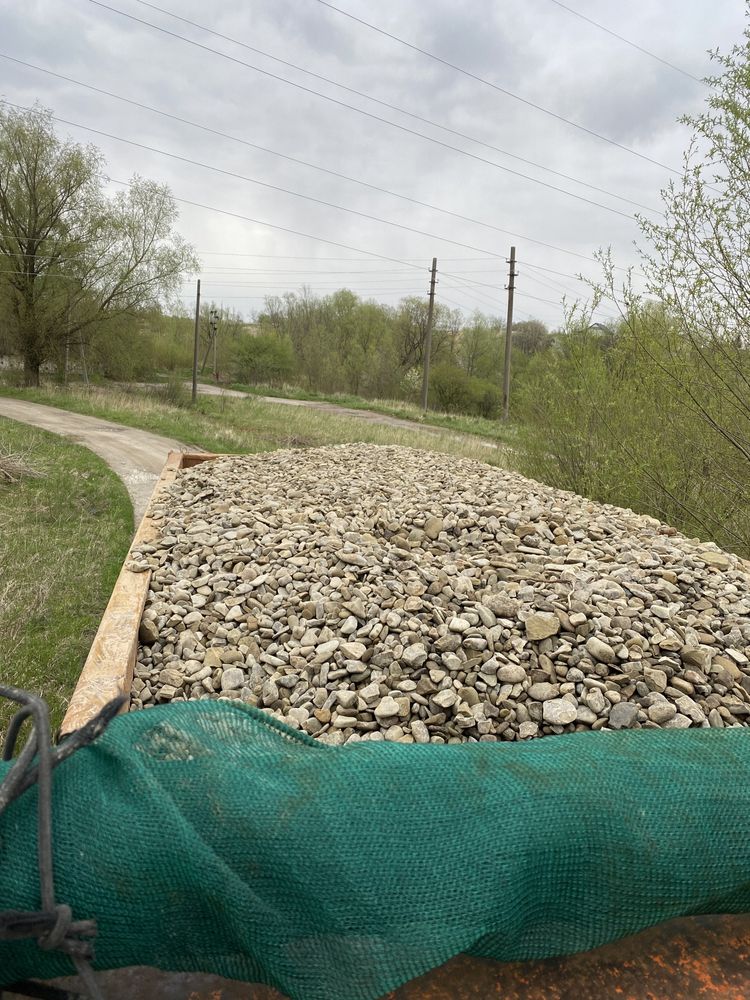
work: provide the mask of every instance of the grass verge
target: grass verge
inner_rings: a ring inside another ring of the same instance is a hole
[[[459,433],[478,436],[510,445],[515,440],[516,432],[514,425],[481,417],[430,410],[425,413],[418,405],[402,400],[380,399],[370,399],[346,393],[323,393],[292,385],[275,386],[232,383],[225,387],[257,396],[329,403],[350,409],[365,410],[388,416],[411,421],[418,425],[434,426]],[[176,373],[180,378],[190,381],[191,371],[183,370]],[[201,376],[198,382],[214,385],[213,379]],[[153,382],[168,382],[167,376],[155,376]]]
[[[131,504],[123,483],[101,460],[85,448],[51,434],[0,417],[0,448],[23,456],[35,476],[19,476],[16,481],[0,485],[0,646],[2,653],[0,676],[4,682],[41,694],[49,703],[52,729],[57,730],[128,547],[133,527]],[[0,732],[4,733],[13,711],[8,702],[0,702]]]
[[[341,416],[312,409],[262,401],[255,398],[199,397],[196,408],[176,406],[155,397],[153,392],[92,387],[51,388],[36,390],[20,390],[1,387],[0,394],[42,403],[149,430],[176,439],[187,446],[194,445],[216,452],[260,452],[282,447],[310,447],[350,442],[363,442],[379,444],[398,444],[472,458],[498,465],[506,465],[507,450],[500,444],[446,430],[439,432],[374,424],[352,416]]]
[[[513,426],[498,421],[476,416],[446,413],[430,410],[426,413],[417,405],[398,400],[369,399],[349,394],[324,394],[293,387],[276,388],[267,386],[256,386],[237,383],[229,387],[255,395],[329,403],[352,409],[367,410],[388,416],[411,421],[418,425],[435,426],[459,433],[473,435],[510,444],[514,440],[515,432]]]

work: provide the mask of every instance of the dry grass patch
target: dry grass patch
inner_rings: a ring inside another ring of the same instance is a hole
[[[28,454],[15,452],[10,447],[0,444],[0,485],[14,484],[25,478],[37,478],[42,474],[29,463]]]

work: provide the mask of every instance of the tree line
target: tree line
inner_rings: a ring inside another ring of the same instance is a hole
[[[324,392],[343,392],[373,398],[416,400],[421,386],[428,312],[427,298],[404,297],[395,307],[363,300],[346,288],[324,297],[317,297],[305,288],[301,291],[267,299],[264,310],[257,317],[255,334],[244,342],[238,354],[237,373],[240,380],[271,384],[294,380],[308,389]],[[499,320],[476,313],[467,321],[460,311],[435,302],[431,352],[430,403],[437,409],[494,417],[499,416],[504,332]],[[540,348],[549,336],[546,327],[537,321],[516,326],[515,335],[519,353]]]

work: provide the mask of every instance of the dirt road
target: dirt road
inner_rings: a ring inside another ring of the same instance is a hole
[[[200,451],[156,434],[45,405],[14,399],[0,397],[0,417],[8,417],[61,435],[87,447],[103,459],[124,482],[133,503],[135,524],[140,522],[157,478],[161,471],[170,449]]]
[[[330,415],[351,417],[370,422],[412,431],[417,429],[440,434],[445,433],[445,429],[415,421],[390,416],[370,410],[354,408],[328,402],[257,395],[210,384],[203,383],[198,385],[199,394],[225,396],[240,398],[249,398],[268,403],[313,409]]]
[[[413,420],[398,418],[370,410],[354,408],[328,402],[256,395],[201,382],[198,386],[198,393],[205,395],[255,399],[267,403],[306,408],[334,416],[345,416],[363,420],[369,423],[379,424],[412,432],[416,430],[436,434],[449,435],[457,439],[463,439],[469,436],[458,433],[453,433],[448,429]],[[486,447],[494,448],[498,447],[497,443],[483,438],[471,436],[472,441]],[[186,382],[186,387],[190,388],[192,383]]]

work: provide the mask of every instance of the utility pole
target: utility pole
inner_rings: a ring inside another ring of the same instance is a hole
[[[203,361],[200,369],[201,375],[205,370],[209,355],[213,351],[213,368],[214,380],[218,382],[217,375],[217,364],[216,341],[218,330],[218,313],[212,305],[209,309],[208,320],[208,325],[209,333],[207,346]]]
[[[192,403],[195,405],[197,401],[197,380],[200,318],[200,279],[198,279],[196,290],[195,324],[194,331],[194,348],[193,361],[192,384]]]
[[[213,344],[213,371],[214,381],[218,383],[217,351],[218,325],[219,314],[215,307],[212,311],[211,328],[211,333]]]
[[[514,291],[515,287],[514,278],[518,275],[515,270],[516,248],[511,246],[509,265],[509,281],[507,287],[508,297],[505,345],[503,387],[503,419],[507,421],[509,416],[510,378],[511,372],[511,357]]]
[[[424,352],[423,382],[422,387],[422,407],[423,411],[427,410],[429,382],[429,373],[431,353],[432,332],[434,309],[434,301],[436,280],[437,258],[434,257],[432,261],[429,302]]]

